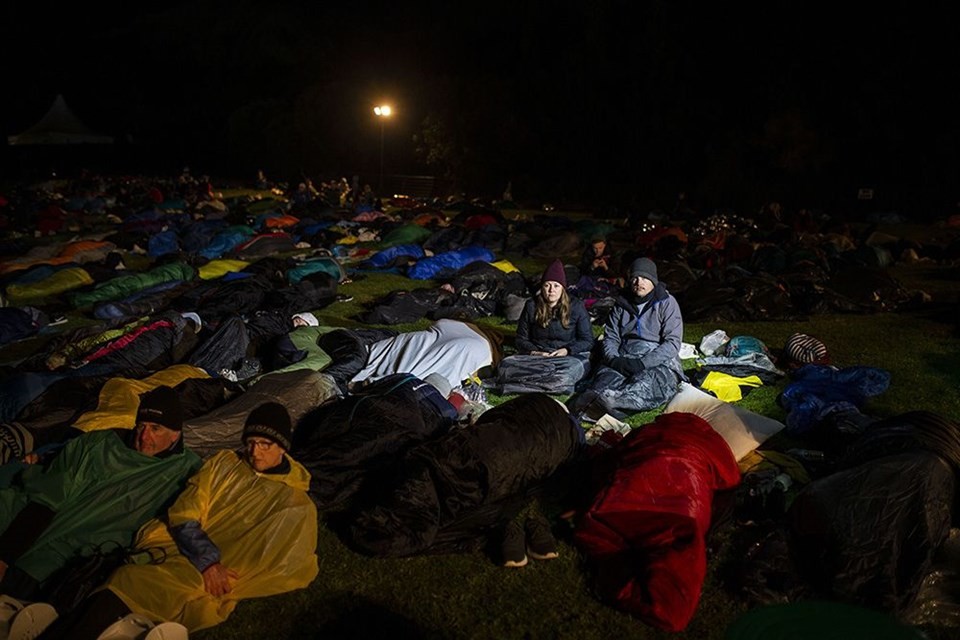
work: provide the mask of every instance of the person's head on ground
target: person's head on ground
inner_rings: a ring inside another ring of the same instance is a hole
[[[641,257],[632,262],[628,271],[627,280],[628,288],[633,295],[638,298],[643,298],[650,294],[659,282],[657,272],[657,267],[653,261],[645,257]]]
[[[138,409],[135,431],[134,448],[139,452],[149,456],[155,456],[173,448],[181,438],[183,422],[183,410],[177,392],[169,386],[160,386],[142,395]]]
[[[297,328],[305,326],[319,326],[319,322],[315,315],[309,312],[302,312],[293,315],[292,318],[293,326]]]
[[[570,300],[566,290],[567,280],[562,260],[556,259],[548,265],[542,275],[540,288],[536,300],[536,323],[545,328],[554,317],[558,317],[565,328],[569,327],[570,317]]]
[[[255,471],[264,472],[276,467],[282,462],[284,454],[291,447],[292,431],[292,423],[287,409],[281,404],[274,402],[267,402],[254,409],[247,418],[243,432],[243,440],[246,450],[248,462]]]

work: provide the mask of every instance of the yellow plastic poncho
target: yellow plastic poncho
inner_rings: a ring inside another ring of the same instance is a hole
[[[204,370],[193,366],[180,364],[171,366],[143,379],[115,378],[108,380],[101,390],[97,409],[83,414],[76,421],[73,427],[85,432],[117,428],[135,428],[141,394],[163,385],[174,387],[188,379],[203,379],[211,377]]]
[[[110,578],[107,585],[131,610],[157,621],[176,621],[186,626],[191,632],[219,624],[229,616],[240,599],[273,595],[305,587],[317,576],[317,510],[307,495],[309,475],[305,468],[288,457],[291,468],[287,474],[259,474],[237,452],[221,451],[206,462],[168,512],[170,526],[195,520],[221,551],[221,565],[240,574],[229,594],[215,598],[205,590],[201,574],[178,550],[164,522],[151,520],[139,531],[137,548],[163,547],[167,554],[166,562],[156,565],[124,565]]]

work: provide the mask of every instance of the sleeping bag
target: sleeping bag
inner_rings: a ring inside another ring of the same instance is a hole
[[[251,411],[264,402],[278,402],[286,407],[295,428],[299,420],[305,413],[337,395],[337,386],[330,377],[309,369],[302,369],[268,376],[248,390],[226,404],[203,416],[185,420],[183,427],[183,438],[186,446],[205,459],[221,449],[234,449],[240,441],[245,421]]]
[[[352,498],[365,484],[377,487],[388,481],[395,471],[399,456],[414,444],[427,438],[456,419],[457,413],[451,404],[431,385],[413,376],[398,374],[381,380],[364,388],[358,393],[310,412],[303,418],[295,431],[291,455],[302,463],[311,474],[310,495],[319,509],[328,509],[340,506]]]
[[[711,506],[715,490],[729,489],[739,483],[740,472],[732,452],[719,434],[703,419],[688,413],[670,413],[659,415],[653,423],[632,431],[620,442],[615,451],[617,465],[610,482],[598,492],[575,532],[575,540],[595,569],[597,591],[602,599],[654,626],[671,631],[680,631],[686,627],[696,611],[706,573],[706,535],[711,521]]]
[[[413,448],[402,458],[394,484],[382,487],[383,497],[376,504],[361,511],[350,528],[350,538],[361,551],[378,556],[406,556],[419,554],[474,550],[482,546],[489,534],[515,515],[522,506],[516,500],[527,496],[566,463],[573,460],[580,447],[582,432],[560,403],[543,394],[532,394],[513,399],[483,413],[474,425],[447,433]]]

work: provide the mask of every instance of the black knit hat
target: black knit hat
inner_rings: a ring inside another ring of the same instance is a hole
[[[251,436],[262,436],[273,441],[286,450],[290,450],[292,435],[292,425],[288,410],[282,405],[275,402],[269,402],[259,406],[250,413],[245,423],[243,434],[244,441]]]
[[[655,285],[659,283],[658,277],[657,268],[654,262],[648,258],[643,257],[635,259],[629,268],[629,280],[639,276],[643,277],[649,280]]]
[[[178,394],[174,389],[168,386],[159,386],[141,395],[137,415],[137,423],[144,422],[151,422],[159,424],[176,431],[181,431],[183,424],[183,411]]]

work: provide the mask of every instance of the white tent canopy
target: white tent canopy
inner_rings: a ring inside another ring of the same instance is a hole
[[[39,122],[20,134],[8,136],[7,140],[10,145],[65,144],[106,144],[113,143],[113,137],[97,134],[92,131],[83,124],[66,104],[62,95],[58,95],[48,111]]]

